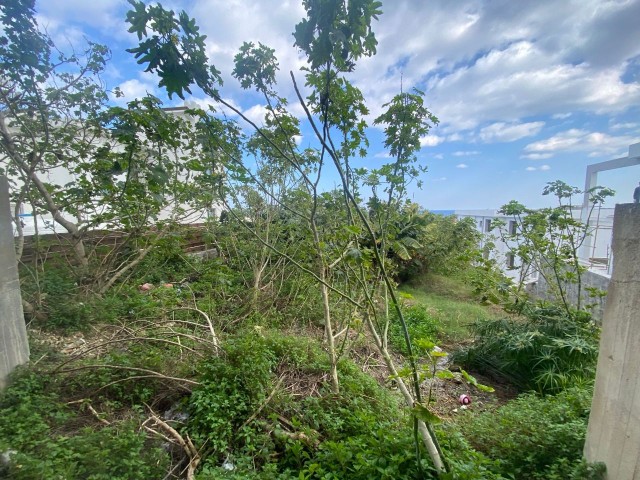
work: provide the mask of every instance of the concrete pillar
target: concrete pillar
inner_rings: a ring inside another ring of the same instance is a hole
[[[640,204],[623,204],[616,206],[613,229],[614,266],[604,313],[595,387],[584,453],[589,462],[604,462],[607,467],[607,478],[613,480],[640,480]]]
[[[0,389],[5,387],[8,374],[18,365],[26,363],[29,359],[29,349],[22,305],[15,250],[12,221],[10,212],[8,184],[6,177],[0,176]]]

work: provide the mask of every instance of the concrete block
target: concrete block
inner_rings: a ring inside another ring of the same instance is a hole
[[[8,182],[6,177],[0,177],[0,389],[5,388],[7,377],[16,366],[26,363],[29,359],[29,349],[26,328],[24,320],[14,243],[13,231],[9,203]]]
[[[613,231],[614,266],[603,320],[595,387],[584,453],[587,460],[604,462],[607,467],[607,478],[614,480],[640,480],[640,204],[624,204],[616,206]]]

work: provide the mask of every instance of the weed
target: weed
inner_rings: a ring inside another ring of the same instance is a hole
[[[583,312],[581,317],[568,317],[560,307],[542,305],[523,311],[526,316],[523,320],[510,318],[477,322],[474,327],[476,334],[475,343],[468,349],[455,355],[455,360],[475,369],[498,375],[511,381],[523,389],[532,389],[546,393],[557,392],[572,385],[587,382],[593,378],[598,348],[598,330],[590,321],[588,314]]]
[[[105,480],[144,480],[150,478],[160,478],[167,462],[164,452],[146,439],[145,435],[139,433],[135,422],[123,422],[102,428],[83,428],[70,435],[63,433],[67,425],[77,421],[77,415],[62,403],[45,378],[29,370],[15,376],[12,383],[0,399],[0,452],[13,452],[8,464],[0,474],[15,479],[55,478]]]
[[[465,416],[459,422],[463,427],[466,437],[475,448],[493,459],[499,460],[497,472],[506,475],[512,474],[516,478],[524,480],[551,479],[601,479],[602,468],[596,465],[585,465],[581,460],[591,402],[592,392],[591,388],[582,388],[572,387],[554,396],[541,397],[535,394],[524,394],[517,399],[501,407],[497,411]]]

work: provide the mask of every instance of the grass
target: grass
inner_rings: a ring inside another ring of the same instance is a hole
[[[474,302],[471,292],[471,288],[463,283],[461,279],[431,275],[427,275],[400,287],[400,293],[412,303],[424,305],[430,316],[438,323],[440,332],[440,340],[453,343],[460,343],[473,337],[470,327],[475,321],[491,319],[496,317],[497,312],[490,307],[480,305]]]

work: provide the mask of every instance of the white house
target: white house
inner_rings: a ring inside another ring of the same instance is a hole
[[[180,223],[189,224],[203,223],[212,218],[218,219],[223,209],[222,204],[214,203],[204,209],[190,209],[185,205],[177,205],[168,198],[166,207],[159,213],[158,220],[165,220],[173,217],[174,213],[177,209],[186,210],[179,217]],[[34,215],[30,205],[22,204],[19,214],[25,236],[32,235],[37,232],[41,234],[66,232],[63,228],[54,221],[52,215],[48,213]],[[63,186],[73,182],[78,178],[75,174],[63,166],[58,166],[39,173],[42,180],[49,184]],[[196,122],[194,118],[186,113],[187,106],[166,108],[163,110],[192,124]],[[94,140],[95,144],[105,143],[108,141],[98,138]],[[176,159],[180,156],[181,151],[170,154]],[[17,235],[17,229],[14,225],[14,234]],[[15,206],[11,205],[13,215]],[[124,178],[124,172],[121,177]]]

